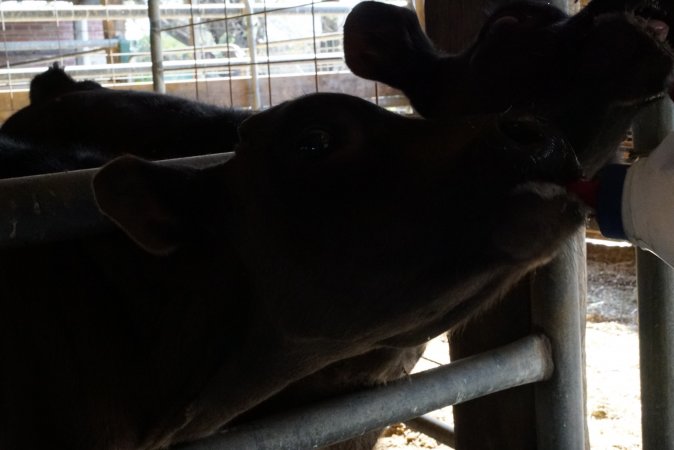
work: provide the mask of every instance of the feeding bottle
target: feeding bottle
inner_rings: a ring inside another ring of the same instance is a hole
[[[575,183],[568,189],[575,192],[596,211],[596,218],[602,234],[607,237],[627,240],[641,248],[652,252],[674,268],[674,132],[671,132],[659,146],[646,157],[641,157],[631,165],[612,164],[605,167],[594,181]]]

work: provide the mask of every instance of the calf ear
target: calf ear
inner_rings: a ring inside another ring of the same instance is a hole
[[[353,73],[360,77],[382,82],[404,91],[419,82],[419,73],[425,73],[439,55],[423,31],[414,12],[408,9],[378,2],[367,1],[358,4],[348,15],[344,27],[344,51],[346,63]]]
[[[130,156],[123,156],[112,161],[97,172],[93,179],[93,188],[95,199],[100,210],[141,247],[150,253],[157,255],[168,255],[179,247],[184,238],[186,216],[184,204],[187,197],[189,187],[187,181],[191,173],[184,169],[166,167]]]

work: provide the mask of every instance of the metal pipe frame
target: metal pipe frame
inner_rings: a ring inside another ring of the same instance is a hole
[[[39,51],[51,50],[80,49],[89,47],[116,48],[119,44],[119,39],[94,39],[90,40],[64,40],[60,41],[56,40],[42,41],[16,41],[3,43],[3,50],[10,52]]]
[[[254,449],[258,450],[285,449],[306,449],[334,444],[395,423],[408,421],[424,413],[512,387],[547,379],[553,370],[549,341],[543,335],[531,335],[503,347],[454,362],[448,365],[417,374],[382,387],[346,395],[301,409],[240,426],[203,440],[179,447],[182,450]]]
[[[101,233],[113,228],[113,224],[98,211],[91,187],[91,180],[97,169],[88,169],[76,171],[0,180],[0,248],[16,247]],[[202,167],[226,161],[232,157],[232,153],[210,155],[161,161],[163,165],[186,165],[194,167]]]
[[[252,102],[253,110],[259,110],[261,106],[260,86],[258,72],[258,66],[257,43],[254,34],[254,26],[252,17],[253,11],[250,0],[244,0],[245,12],[247,16],[246,19],[246,32],[248,47],[248,53],[250,61],[250,73],[251,91],[253,95]]]
[[[559,254],[552,262],[540,269],[534,274],[531,287],[532,328],[544,332],[551,340],[555,365],[555,372],[549,381],[535,385],[535,408],[538,449],[553,450],[584,450],[588,444],[585,395],[585,365],[584,344],[586,305],[585,297],[586,271],[585,229],[579,231],[565,243]]]
[[[75,5],[64,2],[56,2],[27,7],[19,2],[5,2],[0,3],[3,23],[20,22],[33,22],[61,20],[116,20],[143,19],[147,17],[147,7],[143,5]],[[159,6],[160,14],[163,19],[187,19],[193,16],[208,19],[225,20],[225,3],[205,3],[192,6],[187,4],[164,4]],[[254,4],[251,13],[255,14],[264,13],[277,15],[288,15],[307,14],[312,12],[312,2],[307,0],[294,2],[286,6],[266,8],[260,3]],[[313,6],[315,14],[347,14],[353,6],[352,3],[329,0],[318,0]],[[227,20],[245,17],[245,5],[241,3],[227,3],[226,8],[234,14],[227,14]],[[389,1],[388,3],[405,6],[406,1]]]
[[[644,450],[674,450],[674,269],[649,252],[637,249],[637,272],[641,395],[642,421],[642,441]],[[673,128],[673,114],[671,101],[666,98],[648,107],[638,118],[633,125],[634,147],[637,154],[645,155],[655,148]]]
[[[97,64],[93,64],[86,66],[68,66],[68,72],[77,76],[89,78],[114,74],[141,74],[151,72],[152,63],[148,62],[137,62],[138,63]],[[254,66],[249,57],[236,57],[234,58],[219,58],[199,60],[181,60],[163,61],[163,67],[165,71],[194,70],[195,63],[199,64],[198,69],[235,68],[245,68]],[[301,55],[281,55],[268,58],[262,55],[257,56],[257,65],[265,65],[311,63],[317,60],[321,63],[343,63],[343,54],[338,52],[315,55],[311,54]],[[44,72],[44,68],[36,68],[13,68],[0,70],[0,76],[11,74],[13,78],[19,76],[30,78],[40,73]],[[52,57],[57,59],[59,56]]]
[[[438,442],[446,445],[450,447],[455,447],[455,436],[453,427],[429,415],[424,415],[414,419],[406,421],[405,425],[414,430],[422,433],[434,439]]]
[[[147,10],[150,26],[150,40],[151,62],[153,87],[153,91],[162,94],[166,92],[164,80],[164,73],[161,37],[161,25],[160,0],[148,0],[148,5]]]

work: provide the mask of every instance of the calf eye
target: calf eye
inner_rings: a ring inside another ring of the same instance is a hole
[[[318,158],[327,155],[331,149],[331,137],[329,133],[322,129],[315,128],[304,131],[299,138],[297,142],[297,149],[304,157],[311,158]]]

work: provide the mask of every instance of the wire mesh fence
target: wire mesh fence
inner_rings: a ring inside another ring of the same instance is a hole
[[[397,92],[353,76],[343,62],[342,27],[347,14],[358,0],[256,0],[205,2],[194,0],[174,1],[160,0],[159,17],[162,74],[168,93],[219,105],[243,108],[262,109],[300,95],[318,91],[343,92],[380,102],[385,106],[406,108],[407,103]],[[57,1],[0,1],[0,122],[27,103],[30,80],[56,61],[77,79],[90,79],[112,88],[152,90],[153,76],[148,2],[129,3],[117,0],[81,0],[77,2]],[[392,0],[387,3],[413,7],[413,1]]]

